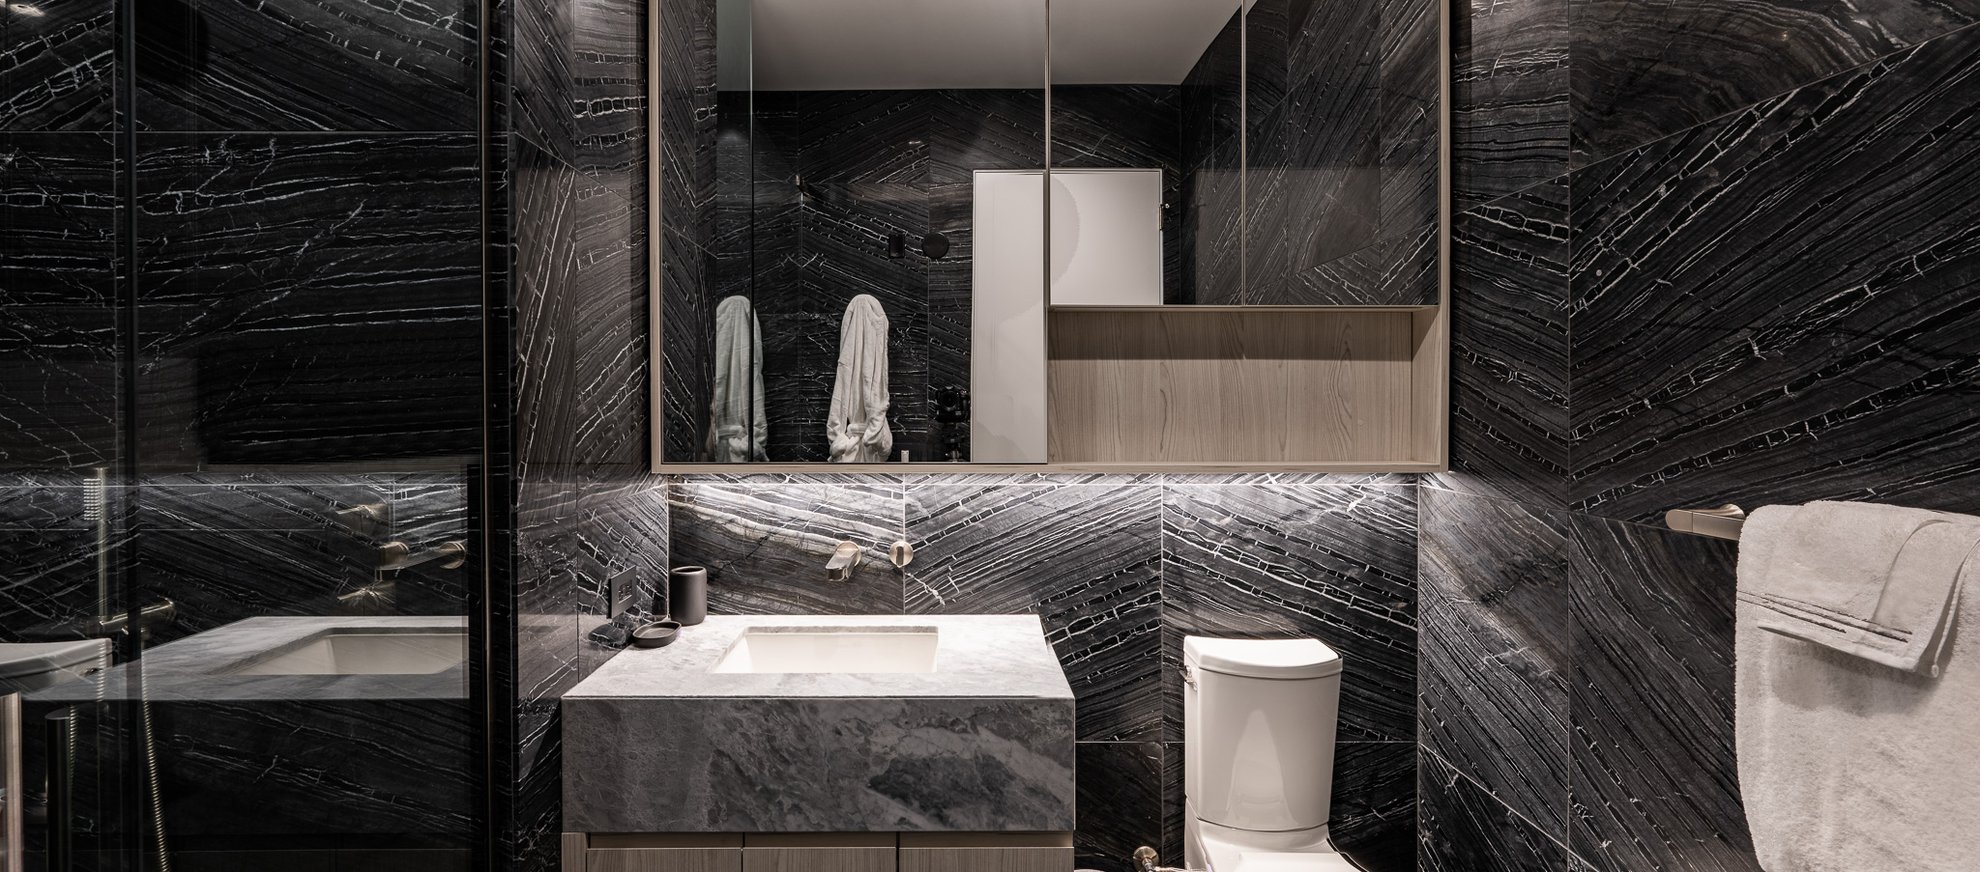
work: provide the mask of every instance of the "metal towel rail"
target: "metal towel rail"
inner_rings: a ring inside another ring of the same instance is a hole
[[[1737,505],[1726,504],[1715,508],[1675,509],[1667,511],[1665,518],[1668,527],[1675,531],[1716,538],[1735,540],[1740,539],[1746,512]]]

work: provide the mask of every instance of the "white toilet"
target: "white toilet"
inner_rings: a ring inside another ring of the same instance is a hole
[[[1342,664],[1339,654],[1315,639],[1259,640],[1221,639],[1190,636],[1184,642],[1186,868],[1222,872],[1341,872],[1357,869],[1331,847],[1327,827]]]

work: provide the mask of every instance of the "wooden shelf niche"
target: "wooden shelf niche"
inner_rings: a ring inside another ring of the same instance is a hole
[[[1050,312],[1048,347],[1048,449],[1052,465],[1167,467],[1203,466],[1434,471],[1446,468],[1448,407],[1446,326],[1442,308],[1202,308],[1179,306],[1111,309],[1057,307]]]

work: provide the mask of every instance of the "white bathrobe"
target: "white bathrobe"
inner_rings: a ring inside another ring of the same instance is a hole
[[[715,355],[710,423],[707,439],[707,452],[712,462],[760,462],[766,460],[767,422],[765,417],[760,330],[749,300],[741,296],[729,296],[718,304],[715,315]]]
[[[888,319],[877,298],[862,294],[851,299],[841,324],[841,344],[827,424],[830,461],[846,463],[887,461],[893,443],[887,417],[889,402],[888,353]]]

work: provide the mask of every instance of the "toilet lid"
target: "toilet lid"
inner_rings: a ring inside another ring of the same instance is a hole
[[[1235,639],[1187,636],[1184,645],[1186,661],[1205,671],[1236,676],[1275,679],[1304,679],[1330,676],[1342,672],[1343,663],[1339,654],[1317,639]]]
[[[1341,855],[1333,852],[1276,853],[1245,852],[1239,855],[1238,872],[1359,872],[1358,868]]]

